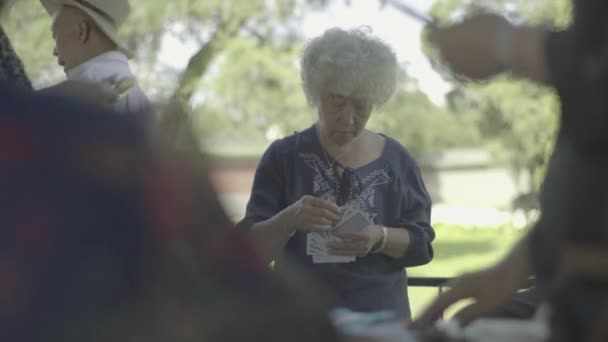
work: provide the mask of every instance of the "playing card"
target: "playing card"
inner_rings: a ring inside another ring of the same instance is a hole
[[[360,211],[355,211],[351,216],[347,218],[337,225],[335,227],[332,231],[333,234],[348,232],[358,232],[373,223],[369,219],[366,214]]]
[[[339,220],[335,223],[334,222],[334,226],[338,225],[339,224],[343,221],[346,216],[346,213],[349,209],[349,207],[344,206],[339,208],[340,212],[339,216],[340,216]]]
[[[352,208],[354,207],[346,206],[342,206],[344,207],[340,207],[340,218],[338,222],[334,224],[334,227],[339,225],[345,221],[347,219],[357,212],[357,209]]]
[[[328,254],[327,243],[332,240],[339,239],[327,232],[316,232],[314,233],[309,233],[307,237],[307,254],[312,255],[314,263],[341,263],[352,262],[356,260],[356,257],[351,257],[337,256]]]
[[[354,257],[345,256],[323,255],[313,255],[313,262],[316,263],[344,263],[353,262],[357,259],[353,256]]]
[[[312,234],[308,233],[310,234],[307,234],[307,241],[306,245],[307,253],[308,255],[312,255],[319,252],[320,250],[317,243],[314,240]]]
[[[325,252],[325,251],[321,246],[319,243],[312,242],[310,248],[310,255],[317,254],[324,254]]]
[[[314,263],[346,263],[355,261],[357,257],[351,256],[338,256],[329,254],[327,246],[328,242],[339,240],[335,233],[348,232],[356,232],[360,231],[372,223],[369,219],[366,213],[359,209],[348,206],[343,206],[339,208],[340,212],[340,220],[334,226],[331,232],[315,232],[307,234],[307,254],[312,256]]]
[[[313,233],[309,233],[307,236],[307,254],[312,255],[314,254],[323,253],[325,250],[323,243],[324,239],[321,235],[321,233],[315,233],[317,232]]]

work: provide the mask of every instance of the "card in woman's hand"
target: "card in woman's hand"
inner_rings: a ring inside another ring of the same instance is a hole
[[[359,232],[372,223],[366,214],[360,210],[356,209],[349,213],[349,216],[345,217],[336,225],[332,231],[332,234],[349,233],[354,233]]]

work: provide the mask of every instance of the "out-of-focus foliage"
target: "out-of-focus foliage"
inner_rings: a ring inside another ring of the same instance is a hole
[[[308,106],[300,86],[298,63],[300,52],[305,42],[299,29],[302,19],[309,13],[331,5],[333,1],[277,0],[273,1],[259,0],[240,1],[212,0],[207,1],[177,0],[173,1],[148,0],[132,1],[133,11],[127,23],[121,30],[121,35],[135,55],[132,64],[143,87],[155,100],[177,96],[191,103],[195,128],[205,140],[223,144],[254,144],[265,145],[267,141],[307,127],[315,121],[316,111]],[[434,105],[415,85],[415,81],[404,72],[401,87],[389,103],[375,111],[369,126],[399,139],[416,154],[464,142],[469,143],[473,134],[463,133],[463,124]],[[26,65],[30,76],[41,86],[61,80],[63,75],[52,54],[53,43],[50,32],[50,19],[36,0],[22,0],[13,10],[10,18],[4,25]],[[166,63],[163,56],[168,54],[188,62],[185,70]],[[166,42],[171,39],[180,41],[189,47],[188,51],[171,51]]]
[[[214,112],[219,114],[218,119],[230,128],[222,134],[234,142],[244,138],[259,141],[278,138],[297,130],[302,130],[314,122],[314,112],[307,104],[301,88],[297,66],[298,56],[302,45],[278,41],[262,44],[250,38],[233,39],[226,47],[216,67],[221,71],[205,80],[203,88],[209,93],[208,99],[199,109],[199,127],[207,135],[214,135],[213,128],[208,125],[208,118],[205,113]]]
[[[414,79],[408,76],[406,71],[401,74],[401,85],[388,103],[377,109],[374,115],[370,120],[369,127],[395,138],[405,145],[410,152],[417,156],[430,152],[436,152],[446,148],[457,146],[474,146],[480,143],[479,135],[472,122],[463,116],[459,117],[433,104],[424,93],[419,90]]]
[[[30,77],[37,86],[53,83],[62,78],[63,72],[56,63],[56,59],[53,55],[53,48],[54,44],[51,33],[51,19],[41,5],[39,1],[31,0],[21,0],[16,2],[9,14],[2,22],[2,26],[11,40],[11,42],[21,58]]]
[[[300,87],[298,59],[305,40],[300,29],[303,18],[310,13],[344,0],[231,0],[171,0],[131,1],[133,8],[131,16],[120,34],[135,54],[132,64],[142,86],[156,102],[176,95],[190,103],[194,129],[208,141],[225,145],[265,145],[270,140],[307,127],[317,118],[314,109],[308,106]],[[435,106],[419,88],[404,66],[400,86],[388,104],[374,110],[369,127],[398,139],[416,155],[452,146],[470,146],[487,141],[499,151],[505,151],[520,159],[516,164],[528,169],[531,160],[539,160],[535,147],[538,140],[545,154],[555,126],[554,101],[548,93],[524,83],[499,82],[487,87],[475,86],[463,93],[457,86],[450,96],[448,110]],[[53,43],[50,31],[51,20],[37,0],[20,0],[3,25],[23,60],[29,74],[38,87],[60,81],[64,76],[52,54]],[[566,13],[563,0],[521,1],[496,1],[505,8],[520,8],[534,22],[543,22],[554,13]],[[445,21],[466,13],[472,1],[458,0],[438,0],[433,10],[434,15]],[[178,40],[186,47],[174,52],[168,42]],[[186,67],[174,65],[166,61],[169,56],[182,60]],[[538,96],[541,102],[532,102],[530,94]],[[505,121],[509,129],[498,130]],[[556,21],[566,23],[565,18]]]

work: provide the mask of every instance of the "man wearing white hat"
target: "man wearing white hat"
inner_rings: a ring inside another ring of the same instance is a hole
[[[58,62],[64,69],[68,80],[89,81],[111,84],[119,95],[114,104],[114,108],[119,111],[133,113],[145,112],[150,109],[150,103],[135,81],[135,77],[131,71],[128,62],[129,53],[123,44],[118,40],[117,32],[128,16],[131,8],[127,0],[40,0],[49,14],[53,16],[52,32],[55,42],[54,55],[58,58]]]

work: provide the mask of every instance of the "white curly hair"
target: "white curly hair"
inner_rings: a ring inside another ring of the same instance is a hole
[[[302,87],[309,103],[315,107],[319,107],[321,94],[325,91],[334,92],[344,95],[365,98],[374,106],[379,106],[385,103],[391,96],[396,88],[398,73],[398,65],[395,53],[386,43],[370,34],[371,29],[365,26],[349,30],[337,28],[328,29],[320,36],[313,39],[306,45],[301,58],[301,75]]]

